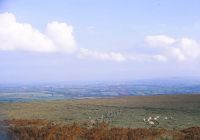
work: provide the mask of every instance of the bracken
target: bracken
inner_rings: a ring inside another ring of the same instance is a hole
[[[100,123],[98,126],[91,128],[86,128],[81,125],[83,124],[80,124],[74,123],[70,125],[56,124],[56,123],[44,120],[9,120],[5,121],[4,120],[4,124],[9,125],[8,130],[9,140],[160,140],[171,140],[200,140],[200,127],[194,127],[182,130],[168,130],[159,128],[139,128],[135,129],[129,128],[109,128],[108,124],[104,122]]]

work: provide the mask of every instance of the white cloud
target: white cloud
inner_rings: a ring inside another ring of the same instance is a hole
[[[36,29],[31,26],[30,24],[17,22],[15,16],[11,13],[2,13],[0,16],[0,50],[9,51],[24,51],[43,52],[47,53],[52,52],[71,52],[75,50],[76,48],[75,41],[73,35],[73,28],[64,23],[54,22],[48,24],[47,27],[47,33],[42,33]]]
[[[73,27],[66,24],[67,23],[52,22],[47,24],[46,32],[48,37],[54,42],[55,46],[57,46],[57,50],[59,51],[68,52],[70,53],[75,51],[76,49],[76,45],[75,40],[73,34]]]
[[[180,61],[194,60],[199,59],[200,55],[200,44],[196,41],[192,39],[188,38],[184,38],[186,37],[183,38],[178,41],[178,45],[176,47],[172,48],[171,49],[173,55]]]
[[[90,50],[85,48],[80,48],[80,50],[78,56],[81,58],[92,58],[100,60],[110,60],[120,62],[125,61],[126,59],[121,53],[115,52],[102,53],[97,51]]]
[[[162,62],[166,62],[167,60],[168,59],[164,56],[159,54],[158,55],[154,55],[153,58],[158,61]]]
[[[153,56],[156,60],[161,61],[165,61],[177,59],[175,60],[180,61],[190,61],[190,60],[194,61],[200,58],[200,43],[195,40],[190,38],[184,37],[180,39],[176,39],[165,35],[157,35],[153,36],[147,36],[145,39],[145,40],[149,45],[158,46],[165,46],[161,49],[159,49],[160,53],[161,54]]]
[[[65,23],[62,23],[55,21],[47,24],[45,32],[43,33],[30,25],[32,24],[17,22],[15,16],[11,13],[2,13],[0,16],[0,51],[25,51],[45,53],[73,53],[81,58],[94,59],[109,61],[123,62],[124,61],[134,61],[138,62],[153,61],[166,62],[171,60],[184,61],[190,61],[190,60],[194,61],[200,59],[200,43],[194,39],[183,37],[185,38],[177,39],[164,35],[150,35],[145,38],[146,43],[151,46],[157,46],[152,50],[156,52],[145,52],[141,50],[141,52],[133,53],[135,52],[128,52],[124,54],[120,52],[112,52],[114,51],[106,52],[100,52],[95,50],[91,50],[86,48],[77,48],[76,43],[73,33],[73,27]]]
[[[180,49],[182,52],[186,57],[195,58],[199,57],[200,53],[200,44],[198,43],[196,43],[198,42],[194,40],[189,38],[182,38],[180,41]]]
[[[133,62],[153,62],[151,61],[166,62],[167,60],[168,59],[164,56],[159,54],[155,55],[146,54],[134,53],[125,53],[123,54],[119,52],[109,52],[105,53],[87,49],[85,48],[80,48],[78,55],[79,58],[84,58],[91,59],[102,60],[107,61],[107,60],[111,61],[122,62],[126,61]]]
[[[176,59],[180,61],[185,61],[186,59],[186,58],[182,51],[178,48],[172,48],[171,51],[172,55],[176,57],[174,58],[178,58]]]
[[[145,40],[149,45],[154,46],[168,46],[174,44],[176,41],[174,38],[163,35],[149,35],[151,36],[147,36],[145,39]]]

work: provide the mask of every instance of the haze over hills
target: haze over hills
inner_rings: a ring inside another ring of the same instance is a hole
[[[122,96],[148,95],[167,94],[191,94],[196,93],[194,94],[200,93],[200,80],[197,79],[169,78],[167,79],[160,79],[138,80],[133,81],[115,82],[76,82],[78,83],[72,82],[73,83],[67,82],[54,83],[44,84],[46,83],[40,84],[8,84],[0,85],[0,101],[26,101],[34,99],[64,99],[95,98],[103,97]]]

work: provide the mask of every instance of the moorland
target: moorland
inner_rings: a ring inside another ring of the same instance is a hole
[[[37,136],[43,132],[45,139],[61,139],[61,136],[64,140],[66,134],[70,135],[70,133],[78,133],[72,139],[84,138],[87,139],[93,139],[97,135],[102,139],[133,139],[136,134],[147,137],[145,138],[138,137],[138,139],[154,138],[162,134],[162,138],[169,139],[178,139],[178,137],[182,139],[186,138],[189,139],[199,139],[200,113],[200,95],[196,94],[176,95],[164,95],[142,96],[127,96],[108,98],[86,99],[75,99],[44,101],[41,100],[28,102],[11,102],[13,103],[4,102],[0,103],[1,109],[1,119],[2,125],[6,126],[12,134],[17,134],[22,140],[34,134]],[[153,120],[154,124],[150,123],[147,119],[158,118]],[[89,138],[89,136],[93,136],[94,133],[94,137]],[[115,133],[120,135],[116,137]],[[33,135],[30,139],[34,139]],[[113,135],[113,138],[108,137]],[[50,133],[51,135],[47,134],[45,133]]]

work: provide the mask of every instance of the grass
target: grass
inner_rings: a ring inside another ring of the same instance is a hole
[[[159,124],[157,128],[177,129],[181,129],[200,125],[200,95],[168,95],[146,96],[119,97],[114,98],[100,99],[67,100],[41,101],[37,101],[21,103],[0,103],[1,108],[0,111],[0,120],[25,119],[31,120],[34,119],[44,119],[50,121],[55,121],[62,124],[71,124],[74,122],[80,123],[87,122],[93,120],[99,119],[103,116],[106,122],[110,122],[109,123],[111,127],[149,128],[150,126],[145,124],[143,121],[143,117],[155,116],[160,115]],[[172,117],[174,119],[165,119],[166,117],[168,118]]]

